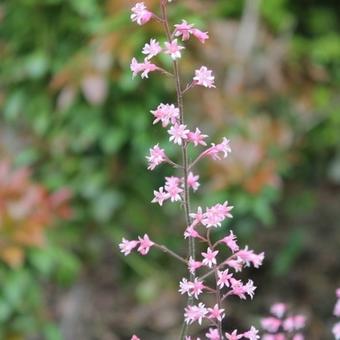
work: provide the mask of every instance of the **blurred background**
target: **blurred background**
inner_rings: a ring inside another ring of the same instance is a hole
[[[145,156],[150,146],[159,142],[168,149],[167,133],[153,126],[149,111],[160,103],[174,101],[174,88],[170,81],[155,73],[148,81],[132,80],[129,66],[132,56],[141,56],[140,49],[150,38],[163,35],[158,23],[151,23],[141,28],[130,22],[128,13],[134,1],[118,0],[2,0],[0,7],[0,339],[105,340],[128,339],[134,332],[144,339],[176,339],[182,318],[183,299],[177,296],[178,281],[185,271],[174,261],[152,250],[148,257],[120,255],[117,245],[122,236],[133,238],[143,233],[183,254],[183,220],[174,204],[162,208],[151,205],[152,192],[172,170],[162,166],[151,174],[146,168]],[[338,0],[246,0],[210,1],[188,0],[175,2],[170,14],[174,24],[184,18],[210,33],[210,40],[203,46],[190,40],[181,65],[184,80],[191,79],[194,69],[203,64],[215,71],[217,90],[194,90],[185,97],[186,116],[190,126],[200,125],[215,141],[225,136],[231,139],[233,152],[225,162],[203,162],[199,170],[202,186],[192,203],[203,205],[227,199],[234,205],[234,219],[228,224],[240,237],[242,243],[267,254],[263,269],[247,273],[259,288],[253,302],[229,301],[225,330],[257,324],[273,302],[283,301],[309,317],[307,339],[331,339],[332,311],[335,300],[334,290],[340,283],[340,9]],[[151,9],[158,10],[158,0],[144,1]],[[174,159],[178,156],[176,148],[167,150]]]

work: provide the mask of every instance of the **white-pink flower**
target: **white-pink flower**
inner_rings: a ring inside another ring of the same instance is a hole
[[[182,22],[183,23],[174,25],[175,27],[175,36],[177,37],[182,36],[182,41],[188,40],[190,38],[190,34],[192,33],[193,26],[192,24],[188,24],[186,20],[182,20]]]
[[[217,283],[218,287],[221,289],[224,287],[230,287],[230,281],[233,276],[233,274],[228,272],[230,271],[227,269],[223,271],[217,271],[218,280]]]
[[[194,260],[190,255],[190,257],[188,263],[188,268],[190,272],[190,273],[194,274],[196,270],[200,268],[203,265],[202,262]]]
[[[126,256],[130,254],[133,249],[137,246],[139,242],[135,240],[126,240],[124,237],[119,245],[120,251]]]
[[[287,309],[287,305],[284,303],[282,303],[278,302],[280,303],[276,303],[271,306],[270,311],[273,315],[279,318],[282,318],[284,315]]]
[[[149,73],[154,71],[159,70],[158,66],[155,66],[157,65],[151,63],[149,60],[145,59],[143,63],[139,63],[136,59],[137,58],[133,58],[130,65],[130,68],[133,73],[133,77],[137,76],[140,72],[141,74],[141,78],[148,78]]]
[[[204,258],[202,262],[205,265],[211,268],[214,265],[216,265],[216,257],[218,253],[218,250],[213,251],[210,247],[208,247],[207,252],[202,252],[201,254],[203,257]]]
[[[189,294],[192,284],[192,283],[185,278],[181,278],[183,279],[181,280],[179,286],[180,284],[180,287],[178,291],[183,295],[184,294]]]
[[[231,333],[226,332],[225,335],[227,340],[235,340],[242,339],[243,335],[244,334],[237,334],[238,332],[239,331],[235,330]]]
[[[170,135],[170,136],[169,140],[174,142],[175,144],[182,145],[183,141],[188,139],[188,135],[190,131],[188,130],[186,125],[182,124],[174,124],[168,131],[168,132]]]
[[[198,232],[195,229],[193,225],[192,225],[188,227],[187,227],[184,233],[184,238],[187,239],[188,237],[195,238],[199,237],[200,236]]]
[[[165,49],[164,53],[170,55],[173,60],[175,60],[179,58],[181,58],[181,50],[185,49],[184,48],[183,46],[179,45],[178,46],[177,39],[175,39],[170,42],[165,42]]]
[[[213,308],[208,308],[208,313],[207,318],[210,319],[215,319],[219,321],[223,321],[222,320],[225,316],[224,309],[220,308],[219,307],[216,303]]]
[[[154,241],[153,243],[149,238],[147,234],[144,234],[144,238],[138,237],[139,241],[139,246],[137,250],[143,255],[145,255],[149,252],[150,248],[154,245]]]
[[[202,223],[204,225],[208,228],[214,227],[216,228],[221,226],[221,222],[226,218],[230,218],[233,216],[229,213],[233,208],[233,206],[228,206],[228,201],[227,201],[222,204],[217,204],[209,208],[207,208],[203,218]]]
[[[149,21],[152,17],[153,16],[152,12],[149,11],[145,5],[144,2],[139,2],[131,9],[132,13],[130,17],[133,22],[137,22],[138,25],[143,25]]]
[[[244,262],[246,266],[249,266],[251,264],[256,268],[257,268],[262,265],[263,260],[264,258],[264,254],[263,252],[259,254],[255,254],[253,250],[249,250],[247,245],[245,248],[239,251],[238,252],[237,254],[239,258],[241,258]]]
[[[156,109],[157,110],[151,110],[152,115],[156,118],[153,122],[154,125],[160,121],[162,122],[162,126],[165,127],[170,123],[174,125],[175,124],[179,122],[179,118],[180,114],[179,109],[172,104],[165,104],[161,103]]]
[[[218,329],[209,328],[209,331],[204,335],[208,338],[206,339],[213,340],[220,340],[219,332]]]
[[[212,74],[212,71],[207,68],[206,66],[202,66],[201,68],[195,71],[195,77],[193,78],[195,86],[196,85],[200,85],[209,88],[213,88],[215,87],[214,82],[215,78]]]
[[[146,43],[144,47],[143,48],[142,53],[146,55],[146,59],[150,59],[155,56],[159,54],[162,50],[162,49],[159,43],[156,39],[151,39],[149,43]]]
[[[335,340],[340,340],[340,322],[338,322],[333,326],[332,331],[335,338]]]
[[[180,178],[173,176],[169,177],[166,177],[166,182],[164,187],[169,196],[169,197],[172,202],[179,201],[181,200],[181,195],[180,195],[183,191],[183,190],[180,186]]]
[[[154,190],[154,199],[150,202],[154,203],[158,203],[161,207],[162,206],[164,201],[170,198],[170,197],[169,193],[165,192],[163,187],[161,187],[160,186],[159,191]]]
[[[185,321],[187,324],[191,324],[196,321],[201,325],[202,323],[203,318],[205,317],[208,312],[204,304],[203,303],[199,303],[198,305],[187,306],[185,309],[184,318],[185,316]]]
[[[205,43],[205,42],[209,37],[208,32],[204,32],[196,28],[193,28],[191,32],[201,43]]]
[[[226,244],[233,253],[237,252],[239,249],[239,247],[237,243],[237,239],[232,230],[230,230],[230,232],[228,236],[224,237],[221,241],[221,242]]]
[[[230,145],[230,141],[226,138],[224,137],[221,143],[216,145],[213,143],[212,143],[210,148],[209,149],[205,151],[205,154],[209,156],[213,159],[216,160],[220,160],[221,158],[220,154],[223,154],[223,158],[226,158],[231,151]]]
[[[265,317],[267,318],[262,318],[260,321],[263,330],[264,330],[271,333],[276,333],[279,329],[282,323],[283,322],[279,319],[275,317]]]
[[[196,146],[201,145],[205,146],[207,145],[205,141],[203,140],[205,139],[209,136],[208,135],[202,134],[199,128],[196,128],[195,132],[189,132],[188,136],[188,140]]]
[[[190,216],[193,220],[193,222],[196,226],[199,223],[201,223],[205,215],[204,214],[201,207],[198,207],[196,213],[190,213]]]
[[[134,334],[131,338],[131,340],[142,340],[140,338],[135,335]]]
[[[154,170],[156,167],[157,166],[166,160],[166,157],[164,149],[160,148],[157,143],[153,148],[150,149],[150,155],[146,157],[148,161],[149,166],[148,167],[149,170]]]
[[[249,331],[246,332],[242,335],[246,338],[250,340],[255,340],[260,339],[260,336],[258,334],[258,330],[254,327],[252,326]]]
[[[191,172],[188,173],[187,181],[188,187],[193,189],[193,191],[196,191],[200,185],[199,181],[198,183],[199,177],[198,175],[195,175]]]

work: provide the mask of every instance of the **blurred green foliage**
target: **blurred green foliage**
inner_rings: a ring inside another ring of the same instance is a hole
[[[50,233],[49,245],[42,249],[32,249],[24,266],[14,270],[2,265],[0,269],[0,338],[15,339],[28,335],[43,334],[44,338],[52,340],[60,338],[49,317],[41,307],[44,303],[42,288],[45,282],[54,281],[60,284],[69,284],[78,276],[81,260],[96,263],[108,239],[117,241],[122,235],[147,230],[158,238],[177,245],[175,221],[167,228],[158,228],[174,215],[172,207],[151,210],[150,198],[153,188],[159,186],[167,170],[159,170],[156,175],[146,172],[144,157],[149,147],[159,140],[166,141],[166,136],[151,127],[148,109],[154,107],[161,101],[171,100],[173,93],[166,82],[162,87],[157,79],[150,79],[146,85],[137,80],[132,81],[129,69],[130,59],[149,37],[155,26],[141,30],[130,24],[126,1],[83,0],[79,1],[57,0],[6,0],[0,6],[0,75],[1,79],[0,92],[1,125],[11,133],[9,140],[2,140],[3,153],[12,156],[18,166],[32,166],[36,179],[52,190],[65,186],[69,187],[74,195],[75,216],[73,220]],[[315,157],[321,160],[318,178],[331,174],[331,178],[340,180],[339,169],[335,167],[340,158],[339,139],[340,121],[338,92],[340,83],[340,17],[336,1],[320,1],[265,0],[261,7],[261,20],[272,35],[290,35],[288,66],[302,76],[297,83],[293,78],[288,85],[292,97],[271,93],[271,111],[273,115],[284,115],[284,119],[295,121],[293,103],[295,93],[305,89],[309,91],[311,105],[320,117],[307,132],[298,134],[297,144],[301,151],[299,167],[295,167],[287,161],[280,167],[281,174],[292,179],[297,174],[302,179],[315,176],[314,172],[308,170]],[[240,220],[240,231],[246,236],[252,233],[256,221],[269,225],[273,223],[272,203],[279,198],[279,189],[265,186],[255,196],[245,192],[241,185],[236,184],[227,191],[237,209],[235,225]],[[205,15],[210,21],[240,18],[245,1],[231,0],[212,3]],[[298,250],[297,240],[277,260],[278,271],[285,272]],[[322,80],[309,79],[300,68],[307,66],[313,69],[322,67]],[[133,258],[126,261],[137,271],[142,264]],[[226,189],[221,190],[210,201],[226,197]],[[181,7],[174,15],[180,17],[186,9]],[[152,269],[142,265],[145,274]],[[193,20],[199,21],[195,14]],[[16,140],[15,146],[10,142]]]

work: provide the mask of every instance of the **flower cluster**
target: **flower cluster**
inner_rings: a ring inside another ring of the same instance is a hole
[[[261,319],[261,326],[265,333],[263,335],[261,339],[266,340],[304,340],[304,337],[302,333],[306,323],[306,317],[301,314],[291,315],[287,313],[288,308],[286,304],[282,303],[276,303],[271,306],[270,313],[271,315],[267,317]]]
[[[340,318],[340,289],[339,287],[336,291],[337,302],[336,302],[333,313],[337,318]],[[340,320],[333,326],[332,331],[336,340],[340,340]]]
[[[205,324],[210,328],[205,337],[212,340],[259,339],[258,331],[253,327],[244,332],[234,331],[230,333],[223,332],[222,321],[227,315],[222,303],[230,296],[235,296],[241,299],[253,298],[256,288],[252,280],[243,281],[237,278],[237,273],[250,266],[257,268],[263,263],[264,253],[256,253],[246,247],[240,248],[236,236],[232,231],[224,232],[220,230],[218,239],[212,234],[215,229],[221,229],[225,220],[231,219],[233,206],[227,201],[203,208],[191,209],[189,195],[200,188],[199,177],[193,169],[200,160],[208,158],[217,161],[227,158],[231,151],[230,142],[225,136],[220,143],[207,143],[208,136],[197,127],[192,128],[183,121],[183,95],[196,86],[215,88],[215,78],[211,70],[203,65],[194,71],[194,76],[182,90],[179,69],[179,62],[185,49],[184,43],[192,37],[204,44],[209,37],[209,33],[200,30],[185,20],[172,26],[169,22],[167,12],[168,1],[160,0],[161,16],[151,12],[141,1],[132,8],[131,20],[142,26],[152,19],[163,25],[167,39],[163,44],[152,37],[144,46],[141,52],[144,56],[142,63],[133,57],[130,67],[133,77],[140,74],[142,78],[148,78],[151,72],[157,71],[174,77],[177,96],[177,103],[161,103],[151,111],[153,125],[158,124],[168,132],[170,142],[178,146],[182,154],[182,164],[178,164],[167,156],[166,152],[158,143],[152,147],[146,157],[149,170],[154,171],[160,164],[167,163],[176,168],[179,172],[165,178],[163,185],[153,192],[154,198],[150,201],[161,206],[166,202],[180,202],[185,214],[184,239],[188,240],[188,255],[184,258],[164,246],[150,240],[147,234],[135,240],[123,239],[119,246],[122,253],[127,256],[134,250],[145,256],[152,246],[171,255],[186,265],[189,276],[181,279],[179,285],[179,293],[187,296],[189,301],[184,310],[184,320],[186,325],[183,334],[186,340],[194,339],[188,334],[189,326],[194,323]],[[152,60],[161,53],[169,57],[173,65],[171,72]],[[205,293],[213,294],[216,298],[215,302],[207,304]],[[201,244],[201,251],[196,254],[194,245],[197,239]],[[193,150],[197,156],[191,163],[188,156]],[[133,339],[139,339],[134,335]]]

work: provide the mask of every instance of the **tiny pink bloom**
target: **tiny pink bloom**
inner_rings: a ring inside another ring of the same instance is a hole
[[[194,189],[192,190],[196,191],[200,185],[199,181],[198,183],[199,177],[198,175],[195,175],[191,172],[188,173],[187,181],[188,187]]]
[[[140,338],[135,335],[134,334],[131,338],[131,340],[140,340]]]
[[[138,236],[140,245],[137,250],[143,255],[145,255],[149,252],[150,248],[154,245],[154,241],[153,243],[149,238],[147,234],[145,234],[143,238],[139,237]]]
[[[214,82],[215,77],[212,75],[212,71],[207,69],[207,67],[206,66],[202,66],[201,68],[195,71],[195,76],[193,79],[195,84],[198,85],[200,85],[209,88],[215,87]]]
[[[188,262],[188,266],[189,270],[193,275],[197,269],[198,269],[203,265],[202,262],[198,261],[196,261],[191,257],[190,257]]]
[[[340,340],[340,322],[338,322],[333,326],[332,331],[334,335],[335,339],[336,340]]]
[[[165,192],[163,187],[161,187],[160,186],[159,191],[154,190],[154,199],[150,202],[154,203],[158,203],[161,207],[162,206],[164,201],[170,198],[170,197],[169,193]]]
[[[223,271],[217,271],[218,280],[217,283],[218,286],[221,290],[224,286],[226,287],[230,287],[230,280],[233,276],[233,274],[229,273],[228,269],[227,269]]]
[[[337,298],[339,298],[340,300],[340,288],[337,288],[336,290],[336,294]]]
[[[243,263],[242,259],[238,258],[236,259],[231,259],[226,262],[227,265],[232,268],[237,272],[240,272],[243,268]]]
[[[295,334],[292,338],[292,340],[304,340],[305,339],[303,335],[300,333]]]
[[[193,28],[191,32],[201,43],[205,43],[205,42],[209,37],[208,32],[204,32],[199,30],[200,29],[194,28]]]
[[[159,43],[156,39],[151,39],[149,43],[146,43],[144,47],[143,48],[142,53],[146,55],[146,59],[150,59],[155,56],[159,54],[162,50]]]
[[[257,268],[262,265],[262,264],[264,257],[264,253],[258,254],[256,254],[252,251],[254,250],[248,250],[248,249],[247,245],[246,247],[238,252],[237,255],[245,262],[246,266],[249,266],[251,262],[255,268]]]
[[[242,335],[246,338],[250,340],[255,340],[260,339],[260,336],[258,334],[258,330],[254,327],[252,326],[249,331],[246,332]]]
[[[276,303],[271,306],[270,311],[273,315],[279,318],[282,318],[284,315],[287,309],[287,305],[284,303]]]
[[[131,9],[132,13],[131,15],[131,19],[133,22],[137,22],[138,25],[143,25],[149,21],[152,17],[153,16],[152,12],[148,11],[144,3],[145,2],[139,2]]]
[[[191,305],[186,307],[184,317],[185,317],[185,321],[187,324],[191,324],[196,321],[201,325],[202,323],[203,318],[205,317],[208,312],[204,304],[202,303],[197,304],[199,305]]]
[[[234,235],[232,230],[230,230],[230,234],[222,239],[221,242],[225,243],[233,253],[237,252],[239,249],[239,247],[236,241],[237,241],[237,239],[235,235]]]
[[[192,24],[188,24],[186,20],[182,20],[182,22],[183,23],[174,25],[175,27],[175,36],[177,37],[182,36],[182,41],[188,40],[190,37],[190,35],[192,32],[193,25]]]
[[[209,246],[206,253],[204,252],[201,253],[204,258],[202,262],[205,265],[211,268],[214,265],[216,265],[216,257],[218,253],[218,251],[213,251]]]
[[[188,139],[188,134],[190,131],[188,130],[186,125],[182,124],[176,124],[172,126],[171,127],[168,131],[168,132],[170,135],[170,136],[169,140],[174,142],[175,144],[182,145],[183,141]]]
[[[194,144],[194,146],[202,145],[205,146],[207,145],[205,141],[203,140],[205,139],[209,136],[208,135],[202,134],[199,128],[196,128],[195,132],[189,132],[188,136],[188,140]]]
[[[215,306],[212,308],[208,308],[208,313],[207,318],[210,319],[215,319],[219,321],[223,321],[222,320],[225,316],[224,309],[220,309],[218,305],[216,303]]]
[[[204,217],[204,213],[202,212],[202,208],[200,207],[197,208],[197,213],[191,213],[190,216],[194,221],[192,221],[196,224],[201,223]]]
[[[188,237],[195,238],[199,237],[200,236],[198,232],[195,230],[194,226],[190,225],[192,226],[187,227],[184,233],[184,238],[187,239]]]
[[[233,278],[230,280],[232,288],[231,294],[235,295],[242,299],[246,299],[246,289],[244,284],[239,280]]]
[[[173,176],[169,177],[166,177],[165,189],[168,194],[171,201],[173,202],[181,200],[181,195],[180,195],[183,191],[183,190],[180,186],[180,178]]]
[[[235,340],[242,339],[243,335],[244,334],[237,334],[237,332],[239,331],[235,330],[231,333],[227,333],[226,331],[225,335],[227,340]]]
[[[212,340],[220,340],[219,332],[218,329],[209,328],[208,334],[207,332],[205,335],[207,338],[207,339]]]
[[[223,153],[223,158],[226,158],[231,151],[230,145],[230,141],[226,138],[224,137],[221,143],[216,145],[214,143],[210,144],[213,145],[204,153],[209,156],[214,160],[221,160],[220,154]]]
[[[152,110],[151,112],[155,118],[153,122],[154,125],[160,121],[162,122],[162,126],[164,127],[168,126],[169,123],[174,124],[178,123],[180,114],[178,108],[177,108],[172,104],[170,105],[161,103],[157,108],[156,110]]]
[[[209,208],[207,208],[202,223],[204,225],[208,228],[214,227],[216,228],[221,226],[221,222],[226,218],[230,218],[233,216],[229,213],[233,208],[233,206],[229,206],[227,201],[222,204],[217,204]]]
[[[175,39],[170,42],[165,42],[165,53],[170,55],[173,60],[175,60],[179,58],[181,58],[181,50],[185,48],[179,44],[178,46],[177,39]]]
[[[139,63],[138,62],[136,59],[137,58],[133,58],[130,65],[130,68],[133,73],[133,77],[137,76],[138,74],[139,73],[143,71],[143,64]]]
[[[141,75],[141,78],[148,78],[148,74],[151,72],[155,71],[159,69],[155,64],[150,63],[150,61],[146,59],[145,58],[143,65],[142,63],[143,71]]]
[[[119,245],[120,251],[126,256],[130,254],[133,249],[137,246],[138,242],[139,241],[134,240],[130,241],[123,238],[121,243]]]
[[[282,321],[281,320],[276,318],[277,317],[265,317],[267,318],[263,318],[260,320],[262,328],[266,331],[270,332],[271,333],[276,333],[279,329],[282,323]]]
[[[156,167],[157,166],[166,160],[166,156],[164,150],[157,145],[159,144],[157,144],[152,148],[150,150],[150,156],[146,156],[149,165],[148,168],[150,170],[154,170]]]
[[[190,292],[191,286],[192,288],[192,283],[185,278],[183,278],[180,282],[180,287],[179,291],[182,295],[185,294],[189,294]]]
[[[202,281],[201,281],[197,278],[195,278],[190,290],[190,295],[194,296],[197,300],[198,298],[198,297],[203,291],[203,290],[205,287]]]
[[[253,298],[253,297],[255,293],[255,291],[257,287],[255,286],[254,285],[252,280],[248,280],[247,284],[244,287],[245,291],[251,298],[252,300]]]

